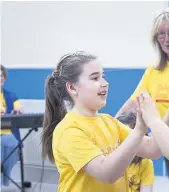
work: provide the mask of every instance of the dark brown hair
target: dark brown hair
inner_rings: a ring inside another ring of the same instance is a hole
[[[3,75],[5,79],[7,79],[8,73],[6,68],[1,64],[0,66],[0,70],[1,70]]]
[[[168,177],[169,175],[169,161],[166,157],[165,159],[166,166]]]
[[[53,132],[56,126],[64,117],[67,112],[65,104],[65,101],[69,102],[69,103],[72,107],[74,104],[72,99],[68,93],[67,91],[66,84],[67,82],[74,83],[78,82],[79,77],[82,73],[84,64],[88,63],[89,61],[97,59],[96,57],[92,55],[85,52],[76,52],[76,53],[64,55],[60,60],[55,70],[48,77],[46,81],[45,88],[45,110],[43,126],[42,139],[42,152],[43,158],[48,157],[51,162],[54,162],[54,158],[52,148],[52,144]]]

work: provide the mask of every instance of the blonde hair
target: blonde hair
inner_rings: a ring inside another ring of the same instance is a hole
[[[166,67],[168,58],[167,54],[163,51],[157,38],[158,31],[161,24],[164,20],[169,22],[169,10],[168,8],[164,10],[157,14],[157,15],[154,20],[152,30],[152,42],[155,48],[157,48],[157,49],[159,53],[159,60],[156,67],[157,70],[161,70],[162,71]]]

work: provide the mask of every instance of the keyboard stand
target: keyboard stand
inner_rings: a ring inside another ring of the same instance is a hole
[[[11,152],[2,162],[1,165],[1,171],[3,174],[5,176],[15,185],[22,191],[20,192],[25,192],[25,188],[27,188],[31,187],[31,183],[29,182],[25,182],[24,179],[24,164],[23,160],[22,145],[23,141],[33,132],[31,131],[38,131],[38,128],[31,128],[28,132],[23,138],[24,139],[21,139],[19,143]],[[19,149],[19,153],[20,165],[21,181],[21,186],[20,186],[12,179],[5,173],[4,164],[8,159],[17,149]]]

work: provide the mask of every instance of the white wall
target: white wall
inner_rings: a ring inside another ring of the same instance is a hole
[[[155,11],[167,7],[167,2],[114,2],[61,2],[57,1],[53,2],[23,2],[2,2],[2,63],[7,66],[14,67],[20,66],[21,67],[53,67],[62,54],[82,49],[93,53],[99,56],[104,66],[115,67],[131,67],[135,68],[148,66],[154,59],[154,53],[150,41],[150,34],[152,21]]]
[[[1,18],[2,20],[1,15],[2,15],[1,10],[2,6],[2,2],[0,2],[0,27],[1,25]],[[0,47],[0,63],[1,61],[1,45]],[[0,38],[1,36],[1,29],[0,31]],[[0,39],[0,46],[1,44],[1,37]]]

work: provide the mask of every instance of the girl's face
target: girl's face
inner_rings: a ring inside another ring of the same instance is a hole
[[[0,69],[0,79],[1,83],[0,81],[1,85],[1,89],[3,87],[5,82],[5,78],[3,73]]]
[[[108,92],[108,83],[104,78],[104,72],[102,67],[98,60],[93,60],[83,65],[83,71],[79,78],[79,81],[74,85],[74,89],[75,89],[77,94],[74,100],[75,102],[75,107],[79,105],[79,106],[92,111],[96,111],[100,109],[106,105],[106,100]]]

